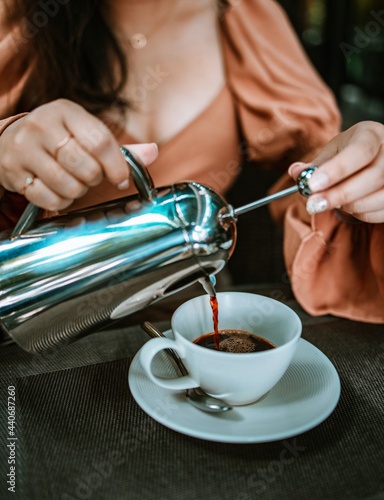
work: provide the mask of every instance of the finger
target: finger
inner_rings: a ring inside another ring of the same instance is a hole
[[[378,155],[381,147],[381,140],[378,134],[370,128],[356,128],[353,134],[353,143],[350,136],[348,142],[342,150],[329,160],[322,164],[320,169],[317,170],[308,181],[308,185],[313,192],[323,191],[337,184],[373,162]]]
[[[309,214],[312,215],[334,208],[340,208],[344,211],[353,215],[360,214],[359,217],[362,221],[362,214],[367,213],[371,213],[377,211],[381,211],[384,207],[384,190],[382,187],[381,189],[362,197],[351,203],[341,204],[330,203],[328,195],[331,191],[327,191],[327,194],[319,193],[310,196],[307,202],[306,208]]]
[[[384,160],[379,158],[368,167],[347,178],[346,180],[323,192],[313,195],[317,200],[321,197],[326,201],[328,210],[340,206],[344,207],[376,191],[382,187],[384,182]],[[376,206],[374,209],[381,208]]]
[[[158,147],[156,143],[142,143],[144,144],[124,145],[133,155],[137,160],[145,166],[148,166],[156,160],[158,156]]]
[[[344,148],[347,143],[347,136],[345,132],[339,134],[330,140],[326,145],[320,152],[313,160],[313,165],[322,165],[333,158],[336,154]]]
[[[358,219],[364,222],[373,224],[376,223],[384,223],[384,208],[383,210],[379,210],[377,211],[359,214],[360,213],[354,213],[353,216]]]
[[[296,181],[299,174],[304,170],[311,166],[313,166],[316,164],[312,163],[296,162],[292,164],[291,164],[289,168],[288,169],[288,174]]]
[[[35,178],[32,184],[30,184],[24,192],[24,195],[26,199],[38,206],[49,211],[55,211],[62,210],[68,207],[73,201],[73,199],[67,199],[62,197],[58,195],[45,185],[39,178]]]
[[[288,173],[296,180],[299,174],[305,169],[311,166],[316,166],[321,165],[326,162],[330,160],[346,145],[347,139],[345,133],[340,133],[339,135],[330,140],[317,156],[309,163],[300,162],[296,162],[290,165],[288,169]]]
[[[357,142],[362,144],[363,149],[372,142],[379,145],[384,141],[383,129],[382,125],[374,122],[365,121],[357,124],[342,132],[329,141],[317,156],[313,159],[311,163],[295,162],[289,167],[288,172],[292,177],[296,179],[300,172],[309,166],[314,165],[322,166],[326,163],[333,160],[335,156],[346,148],[348,144]],[[317,173],[316,176],[311,176],[315,178],[319,176],[318,175]]]
[[[357,200],[357,201],[342,206],[344,210],[352,214],[358,213],[360,214],[377,211],[378,210],[384,209],[384,189],[382,188],[374,192]]]
[[[40,150],[34,154],[34,162],[28,165],[28,169],[48,187],[54,192],[61,197],[69,199],[76,199],[82,197],[88,191],[88,187],[64,168],[47,153],[44,151]]]
[[[116,140],[112,133],[104,123],[76,103],[62,99],[55,101],[39,107],[29,115],[29,128],[35,129],[45,141],[47,149],[53,157],[57,154],[57,145],[61,145],[68,135],[73,136],[77,142],[100,166],[102,172],[112,184],[118,186],[121,182],[129,180],[129,172]],[[41,122],[43,118],[45,130],[50,130],[50,134],[41,134]],[[47,110],[49,105],[49,113]]]
[[[124,145],[125,148],[129,150],[132,154],[139,162],[145,166],[147,166],[155,161],[158,155],[158,149],[157,144],[153,143],[142,143],[144,144],[128,145]],[[120,189],[127,189],[130,183],[126,181],[121,183],[118,187]],[[130,169],[130,165],[126,162],[128,169]]]
[[[55,159],[60,166],[82,183],[88,186],[97,186],[102,180],[104,176],[101,164],[80,145],[74,137],[70,137],[66,142],[65,145],[58,150]]]
[[[64,115],[64,125],[75,138],[79,145],[95,159],[99,164],[106,178],[114,185],[118,186],[122,183],[129,181],[129,171],[123,156],[120,151],[118,143],[112,133],[104,123],[80,107],[73,108],[71,105]]]
[[[89,186],[99,185],[104,176],[103,168],[99,161],[82,147],[72,132],[65,124],[66,119],[70,121],[78,119],[81,125],[87,126],[84,116],[90,121],[99,125],[100,121],[75,104],[68,101],[59,100],[55,102],[42,106],[30,115],[26,121],[27,125],[19,134],[19,143],[23,140],[33,143],[34,147],[28,158],[28,169],[33,170],[32,161],[37,169],[39,164],[36,159],[36,152],[43,150],[79,181]],[[40,170],[36,170],[36,175],[45,177]],[[127,167],[123,177],[128,178]],[[49,113],[46,112],[49,105]],[[45,128],[41,127],[43,123]]]

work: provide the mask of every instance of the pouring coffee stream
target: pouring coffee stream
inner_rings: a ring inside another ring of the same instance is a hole
[[[200,280],[211,297],[215,295],[215,275],[223,269],[235,248],[237,216],[297,191],[305,196],[309,194],[307,182],[315,168],[302,172],[295,187],[236,209],[210,187],[194,182],[181,182],[177,184],[155,188],[149,173],[125,148],[120,148],[129,166],[138,194],[46,219],[36,220],[40,210],[34,204],[29,204],[12,234],[8,231],[0,232],[0,327],[5,334],[28,352],[43,352],[103,328],[112,322],[146,307]]]

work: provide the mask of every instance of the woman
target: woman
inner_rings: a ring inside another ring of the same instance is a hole
[[[295,160],[317,162],[323,167],[312,179],[312,190],[321,192],[308,200],[310,213],[325,211],[325,217],[304,215],[301,199],[291,200],[286,217],[286,258],[296,296],[305,308],[314,314],[328,312],[374,321],[384,320],[370,288],[364,292],[365,301],[362,305],[347,298],[348,307],[345,312],[344,291],[337,287],[333,301],[324,305],[321,299],[325,286],[307,296],[313,282],[323,271],[323,257],[300,277],[295,265],[300,254],[302,263],[313,249],[306,249],[307,241],[318,236],[317,221],[325,221],[320,233],[335,226],[350,248],[350,224],[339,220],[331,209],[339,206],[369,223],[369,262],[376,266],[370,275],[382,297],[384,276],[376,264],[384,217],[382,169],[384,133],[380,124],[363,123],[339,136],[339,115],[332,96],[307,60],[281,8],[273,1],[244,0],[232,3],[209,0],[148,0],[61,2],[40,3],[25,0],[7,2],[1,29],[0,58],[2,81],[1,97],[0,182],[4,192],[1,206],[2,226],[14,224],[27,200],[47,210],[46,215],[66,209],[71,211],[130,193],[128,172],[119,152],[119,144],[149,143],[133,150],[148,165],[157,186],[189,178],[205,183],[224,193],[236,178],[243,155],[263,165],[286,164]],[[291,175],[296,176],[303,164],[291,166]],[[332,241],[334,229],[325,243],[326,248]],[[371,305],[366,318],[366,303]],[[333,137],[331,144],[321,149]]]

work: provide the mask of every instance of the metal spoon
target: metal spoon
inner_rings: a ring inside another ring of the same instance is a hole
[[[224,412],[232,409],[233,408],[220,399],[208,395],[199,387],[186,390],[186,394],[187,400],[193,405],[202,411],[211,412]],[[166,352],[174,359],[178,372],[183,376],[188,375],[188,372],[181,359],[175,351],[171,349],[166,349]],[[153,338],[161,338],[166,336],[150,322],[144,322],[141,326],[146,333]]]

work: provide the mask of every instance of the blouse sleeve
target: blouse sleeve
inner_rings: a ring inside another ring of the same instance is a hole
[[[26,115],[26,113],[15,113],[15,105],[21,93],[29,73],[30,65],[27,56],[28,37],[22,37],[22,33],[17,28],[13,29],[8,29],[5,25],[3,19],[0,19],[0,135],[5,129],[5,128],[18,119]],[[0,185],[0,230],[13,227],[27,204],[27,200],[22,196],[17,193],[13,193],[6,191]]]
[[[306,200],[299,193],[271,205],[272,212],[275,218],[280,218],[285,212],[284,223],[284,257],[293,292],[297,300],[306,311],[315,316],[325,314],[329,314],[353,320],[372,323],[384,323],[384,260],[383,256],[384,240],[384,224],[368,224],[356,220],[352,222],[343,220],[335,210],[310,216],[305,209]],[[277,183],[271,191],[276,191],[286,188],[291,182],[287,175]]]
[[[305,219],[296,213],[300,206],[291,206],[286,217],[286,232],[296,237],[285,241],[287,264],[290,271],[292,287],[297,298],[312,315],[330,314],[359,321],[374,323],[384,323],[384,261],[383,257],[384,239],[384,224],[349,223],[339,221],[335,212],[315,215],[310,223],[305,223]],[[295,238],[298,244],[293,248]]]
[[[324,314],[332,314],[343,318],[370,323],[384,323],[384,261],[383,257],[384,239],[384,224],[369,224],[350,218],[346,219],[339,216],[336,210],[310,216],[306,210],[306,199],[298,193],[274,202],[270,206],[271,212],[276,221],[284,221],[284,258],[293,293],[301,306],[310,314],[317,316]],[[289,187],[293,182],[287,173],[271,188],[270,193]]]
[[[26,80],[32,67],[31,62],[28,57],[28,47],[29,39],[16,27],[12,29],[5,27],[3,22],[0,18],[0,127],[4,130],[4,125],[10,122],[6,122],[2,125],[3,120],[12,120],[11,116],[15,115],[15,106],[25,85]]]
[[[339,113],[334,97],[310,63],[283,10],[274,0],[242,0],[230,8],[224,16],[223,23],[225,61],[227,65],[228,84],[234,96],[237,106],[240,125],[245,142],[244,150],[251,159],[269,163],[274,162],[294,152],[296,160],[327,142],[339,131],[340,121]]]

